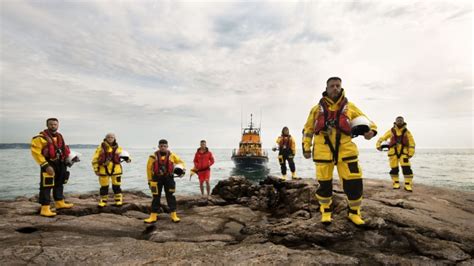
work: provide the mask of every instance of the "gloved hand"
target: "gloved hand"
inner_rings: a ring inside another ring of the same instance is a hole
[[[46,171],[49,175],[54,176],[55,175],[55,171],[54,171],[53,167],[49,166],[46,168]]]
[[[372,130],[369,131],[365,133],[364,134],[364,138],[368,140],[369,140],[375,136],[375,132]]]
[[[310,159],[311,157],[311,152],[307,151],[306,150],[303,154],[305,159]]]

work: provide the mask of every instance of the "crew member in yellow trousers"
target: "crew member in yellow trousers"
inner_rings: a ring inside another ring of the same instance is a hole
[[[34,159],[41,167],[40,182],[39,202],[41,206],[40,216],[51,217],[56,216],[56,213],[51,211],[50,207],[51,197],[51,190],[53,190],[53,197],[55,201],[55,205],[56,209],[63,209],[72,208],[73,204],[64,202],[63,185],[67,183],[69,176],[66,166],[66,160],[70,153],[69,147],[66,144],[62,135],[58,132],[59,122],[57,118],[49,118],[46,122],[47,128],[32,139],[31,146],[31,152]]]
[[[114,194],[115,206],[123,206],[123,195],[121,189],[121,179],[122,171],[121,160],[122,158],[128,163],[132,162],[127,152],[127,156],[122,156],[123,149],[117,144],[115,134],[111,133],[108,133],[101,144],[98,147],[92,159],[92,166],[96,175],[99,177],[100,191],[100,199],[98,205],[100,207],[105,207],[107,204],[110,179],[112,182],[112,187]]]
[[[164,189],[170,214],[171,220],[176,223],[180,221],[180,219],[177,215],[176,210],[176,199],[174,195],[176,187],[176,184],[174,179],[174,175],[181,177],[185,175],[185,163],[174,153],[168,150],[168,141],[162,138],[159,142],[159,149],[149,157],[147,164],[147,175],[149,186],[151,190],[153,199],[152,200],[150,217],[144,220],[145,223],[153,223],[157,221],[157,215],[161,206],[160,201],[162,190]]]
[[[288,127],[284,126],[282,130],[282,134],[276,140],[277,147],[276,147],[271,150],[275,151],[278,149],[279,153],[278,157],[279,163],[281,167],[282,179],[286,180],[287,169],[286,164],[287,160],[292,175],[292,179],[301,179],[296,176],[296,169],[294,161],[294,157],[296,153],[296,147],[295,143],[294,138],[290,135]]]
[[[410,160],[413,156],[415,152],[415,142],[411,133],[407,128],[402,116],[397,117],[393,127],[389,130],[377,141],[376,147],[380,152],[382,149],[382,143],[390,139],[388,146],[389,150],[388,152],[389,162],[391,170],[390,173],[393,183],[393,189],[400,189],[399,178],[399,165],[401,166],[404,177],[404,189],[410,192],[413,190],[413,172],[411,168]]]
[[[376,125],[367,118],[353,103],[348,101],[341,86],[341,79],[337,77],[332,77],[327,80],[327,86],[322,98],[311,110],[303,130],[303,149],[304,157],[308,159],[312,156],[316,166],[316,174],[319,185],[316,195],[320,205],[321,221],[325,224],[331,223],[332,203],[332,184],[333,170],[336,165],[343,189],[347,197],[349,209],[348,218],[356,225],[365,224],[360,213],[363,191],[362,172],[358,162],[358,149],[352,138],[355,134],[362,135],[368,140],[376,135]],[[363,130],[355,133],[354,129]],[[360,121],[364,122],[359,125]]]

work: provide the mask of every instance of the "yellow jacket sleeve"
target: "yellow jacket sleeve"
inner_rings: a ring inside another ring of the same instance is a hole
[[[291,140],[291,144],[290,144],[292,152],[295,156],[296,152],[296,148],[295,141],[293,137],[291,137],[290,140]]]
[[[170,161],[174,163],[172,164],[182,164],[184,169],[185,167],[186,169],[185,163],[179,156],[174,153],[171,153],[170,157]]]
[[[42,152],[43,148],[47,145],[47,141],[42,137],[39,135],[33,138],[31,142],[31,153],[34,160],[42,167],[43,167],[49,164],[48,163],[46,159],[43,155]]]
[[[149,183],[152,179],[153,173],[153,165],[155,161],[156,160],[154,155],[150,155],[147,163],[147,179]]]
[[[277,137],[277,139],[275,141],[278,147],[279,145],[281,140],[281,136]]]
[[[101,145],[99,145],[94,154],[92,158],[92,165],[94,172],[98,172],[99,170],[99,166],[98,161],[100,153],[102,149]]]
[[[408,156],[411,157],[414,155],[415,151],[415,142],[413,136],[410,131],[407,130],[406,135],[407,133],[408,141],[409,141],[408,146]]]
[[[377,149],[381,147],[382,142],[383,142],[389,139],[390,137],[391,139],[392,134],[391,130],[388,130],[383,136],[379,138],[376,144],[376,147]]]
[[[314,120],[319,111],[319,104],[312,108],[309,114],[306,122],[303,129],[303,137],[302,142],[303,152],[311,152],[312,143],[314,132]]]

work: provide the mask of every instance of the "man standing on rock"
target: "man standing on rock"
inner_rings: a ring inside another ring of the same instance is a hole
[[[301,179],[296,176],[296,169],[294,161],[294,157],[296,153],[296,147],[294,139],[289,132],[289,128],[285,126],[282,130],[281,136],[276,139],[276,143],[278,146],[271,149],[274,151],[279,150],[278,158],[281,169],[282,179],[286,181],[287,175],[287,171],[286,162],[287,160],[291,173],[292,179]]]
[[[56,209],[63,209],[72,208],[73,204],[64,202],[63,187],[67,183],[69,176],[66,166],[66,160],[71,152],[68,146],[67,146],[63,137],[58,131],[59,123],[58,119],[54,118],[48,118],[46,121],[47,129],[44,130],[32,139],[31,146],[31,152],[34,159],[41,167],[40,180],[39,202],[41,206],[40,216],[51,217],[56,216],[56,213],[51,211],[50,207],[51,197],[51,190],[53,190],[53,197],[55,201],[55,205]]]
[[[306,122],[303,131],[303,150],[304,156],[307,160],[312,156],[316,166],[316,174],[319,185],[316,195],[320,205],[321,218],[321,222],[325,224],[331,223],[332,203],[332,184],[333,170],[336,165],[339,176],[342,181],[342,186],[348,201],[348,217],[355,225],[360,225],[365,223],[360,213],[363,191],[362,172],[358,162],[358,149],[356,145],[352,140],[353,130],[353,122],[362,119],[367,121],[367,130],[363,134],[365,139],[369,140],[377,134],[376,125],[372,122],[351,102],[346,99],[344,90],[341,86],[342,80],[338,77],[332,77],[327,80],[326,89],[318,104],[312,108]]]
[[[393,183],[393,189],[400,189],[399,178],[399,163],[401,167],[404,177],[404,189],[412,193],[412,187],[413,173],[409,159],[412,158],[415,152],[415,141],[410,131],[406,128],[406,124],[403,117],[398,116],[393,127],[389,130],[377,141],[376,147],[380,152],[382,149],[382,142],[390,139],[388,146],[389,150],[388,152],[389,162],[391,170],[390,173]]]
[[[181,177],[185,175],[185,163],[174,153],[168,150],[168,141],[162,138],[159,142],[159,149],[149,157],[147,165],[147,175],[149,186],[151,190],[153,199],[152,200],[150,217],[144,220],[145,223],[153,223],[157,221],[157,215],[161,206],[160,201],[162,191],[164,187],[171,220],[176,223],[180,221],[180,219],[177,215],[176,210],[176,199],[174,195],[176,187],[176,184],[174,178],[174,174]]]
[[[207,146],[206,140],[200,140],[200,148],[198,148],[195,154],[193,162],[195,167],[191,171],[191,175],[196,172],[198,176],[201,194],[204,198],[204,182],[206,185],[207,198],[209,198],[210,192],[210,177],[211,171],[210,167],[214,164],[215,161],[212,152],[210,152]]]

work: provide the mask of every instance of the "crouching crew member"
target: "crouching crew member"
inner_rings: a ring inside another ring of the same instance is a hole
[[[391,167],[390,173],[393,183],[393,189],[400,189],[399,178],[399,165],[401,166],[404,177],[404,189],[412,193],[413,181],[413,172],[411,168],[410,160],[413,156],[415,152],[415,142],[411,133],[407,128],[403,117],[397,117],[393,127],[389,130],[377,141],[376,147],[380,152],[383,147],[382,142],[389,140],[388,146],[389,150],[388,153],[390,169]]]
[[[92,159],[92,166],[95,173],[99,177],[100,191],[100,197],[98,205],[100,207],[104,207],[107,205],[110,180],[112,183],[112,187],[114,194],[115,206],[123,206],[123,196],[121,188],[122,170],[121,160],[123,160],[130,164],[131,160],[127,152],[125,151],[117,144],[115,134],[109,132],[105,137],[103,141],[98,147]]]
[[[168,150],[168,141],[162,138],[159,142],[159,149],[149,157],[147,165],[147,176],[153,199],[152,200],[150,217],[144,220],[145,223],[153,223],[157,221],[157,214],[161,207],[160,200],[163,188],[165,192],[167,203],[170,213],[170,217],[173,222],[179,222],[180,220],[176,212],[176,199],[174,194],[175,192],[176,184],[174,178],[174,174],[180,177],[184,176],[185,172],[185,163],[174,153]]]
[[[52,191],[56,209],[72,208],[73,204],[65,202],[63,193],[64,185],[68,182],[69,174],[66,167],[66,161],[70,153],[69,147],[67,146],[63,137],[58,131],[59,125],[58,119],[54,118],[49,118],[46,122],[47,128],[32,139],[31,146],[31,152],[34,159],[41,167],[40,180],[39,202],[41,206],[40,216],[51,217],[56,215],[56,213],[51,211],[50,207],[51,197],[51,189]]]

